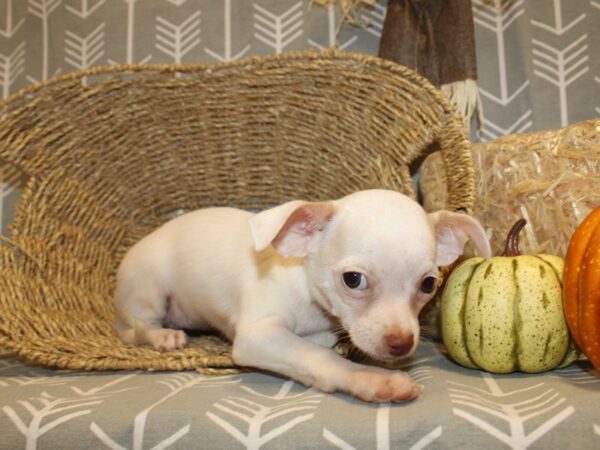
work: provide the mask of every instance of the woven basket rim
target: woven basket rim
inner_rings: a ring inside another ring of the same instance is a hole
[[[18,99],[25,97],[45,88],[65,82],[90,76],[106,75],[118,73],[129,74],[144,72],[169,73],[193,73],[203,71],[211,71],[230,70],[252,64],[263,65],[276,61],[315,60],[329,60],[333,61],[346,60],[373,64],[393,73],[406,78],[420,86],[436,99],[447,114],[458,117],[457,113],[444,93],[423,76],[411,68],[377,56],[364,53],[352,52],[335,49],[314,50],[310,49],[265,55],[252,55],[232,61],[220,61],[201,63],[116,64],[96,66],[72,71],[54,76],[46,80],[34,83],[17,91],[9,96],[0,100],[0,108],[4,108]]]

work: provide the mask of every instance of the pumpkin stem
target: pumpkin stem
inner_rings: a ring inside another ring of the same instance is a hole
[[[510,256],[508,257],[520,256],[521,254],[518,247],[518,238],[520,232],[528,222],[524,219],[519,219],[513,226],[510,230],[508,234],[506,239],[505,246],[502,256]]]

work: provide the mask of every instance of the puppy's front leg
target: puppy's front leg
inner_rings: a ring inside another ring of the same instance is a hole
[[[420,393],[420,389],[406,373],[356,364],[341,357],[331,350],[310,342],[292,333],[278,317],[271,317],[237,326],[233,347],[233,358],[236,364],[264,369],[287,376],[304,384],[313,386],[327,392],[345,391],[362,400],[373,402],[404,401],[413,399]]]

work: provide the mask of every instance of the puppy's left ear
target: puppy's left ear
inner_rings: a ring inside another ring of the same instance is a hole
[[[256,251],[260,251],[271,244],[281,255],[302,257],[307,255],[311,242],[317,233],[323,229],[325,225],[335,213],[335,208],[332,202],[314,202],[292,201],[256,214],[249,219],[250,230],[254,241]]]
[[[463,252],[464,246],[469,239],[474,243],[477,250],[480,255],[486,258],[491,257],[491,250],[489,241],[481,224],[475,219],[469,215],[444,211],[439,211],[428,215],[433,225],[436,237],[437,254],[436,263],[439,266],[443,266],[453,263]]]

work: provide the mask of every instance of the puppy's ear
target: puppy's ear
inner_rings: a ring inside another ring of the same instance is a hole
[[[439,211],[428,215],[435,230],[437,249],[436,265],[443,266],[453,263],[463,252],[464,246],[469,239],[473,241],[479,254],[486,258],[491,257],[491,248],[487,237],[483,228],[477,220],[472,217],[465,214],[455,213],[447,211]]]
[[[322,230],[325,225],[335,213],[335,208],[332,202],[314,202],[292,201],[256,214],[249,219],[250,230],[255,244],[255,250],[259,251],[265,249],[270,243],[281,254],[285,256],[307,256],[310,241],[316,233]]]

